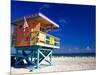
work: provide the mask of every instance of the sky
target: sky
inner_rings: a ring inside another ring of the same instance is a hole
[[[16,1],[12,1],[11,6],[11,21],[13,21],[15,19],[25,16],[30,15],[41,12],[42,13],[46,16],[52,20],[60,26],[59,28],[53,31],[49,32],[49,34],[51,34],[55,36],[60,38],[61,39],[60,42],[60,49],[53,51],[56,53],[95,53],[95,47],[96,49],[95,43],[96,39],[95,35],[96,31],[95,32],[96,28],[95,30],[96,25],[95,18],[95,12],[96,8],[95,6],[85,5],[66,4],[49,3],[32,2]],[[12,24],[12,32],[14,27]]]

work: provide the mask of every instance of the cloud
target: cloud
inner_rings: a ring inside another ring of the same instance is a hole
[[[71,21],[67,18],[63,17],[59,19],[59,23],[64,26],[65,25],[69,23]]]
[[[86,49],[88,51],[92,50],[91,49],[90,46],[87,46]]]
[[[59,22],[65,24],[68,22],[64,19],[59,19]]]
[[[48,4],[44,4],[44,5],[40,7],[39,11],[41,11],[46,8],[50,8],[50,5]]]

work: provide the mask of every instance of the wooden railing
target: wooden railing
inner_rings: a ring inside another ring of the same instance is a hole
[[[30,39],[31,45],[35,45],[35,44],[40,42],[48,45],[57,46],[59,47],[60,45],[60,39],[56,37],[41,31],[40,31],[36,33],[33,38],[34,42],[35,43],[32,43],[32,39]],[[41,34],[45,36],[43,36],[39,35]],[[42,42],[41,40],[42,37]],[[38,38],[38,42],[37,40]],[[43,37],[44,37],[44,38],[43,39]],[[50,44],[50,42],[51,42],[51,43]]]

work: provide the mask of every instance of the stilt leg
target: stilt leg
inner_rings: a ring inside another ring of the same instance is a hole
[[[18,49],[16,49],[16,56],[15,67],[17,67],[18,57]]]
[[[51,49],[50,60],[50,65],[52,65],[52,51]]]
[[[39,48],[37,51],[37,63],[36,66],[37,64],[36,68],[39,69]]]

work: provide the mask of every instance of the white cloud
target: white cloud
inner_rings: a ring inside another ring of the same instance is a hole
[[[46,8],[50,8],[50,5],[48,4],[44,4],[44,5],[40,7],[39,11],[40,11]]]
[[[88,46],[87,45],[86,50],[90,50],[90,46]]]

